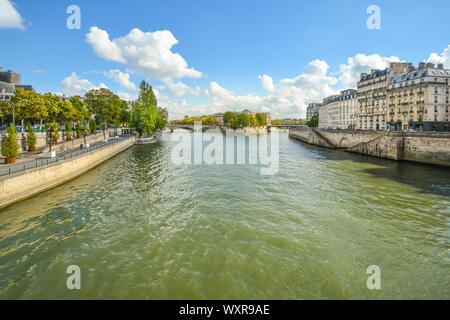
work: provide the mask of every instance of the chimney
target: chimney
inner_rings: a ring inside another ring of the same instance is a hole
[[[421,70],[425,68],[425,62],[420,62],[419,64],[419,68],[417,69]]]
[[[371,75],[372,75],[378,70],[375,69],[371,69]]]
[[[437,67],[439,69],[443,69],[443,64],[441,63],[442,64],[438,64]]]
[[[426,68],[435,68],[435,65],[432,63],[427,63],[426,66]]]

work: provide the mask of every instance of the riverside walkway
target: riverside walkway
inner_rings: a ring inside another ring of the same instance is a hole
[[[58,154],[53,158],[38,158],[31,160],[26,160],[22,162],[14,164],[0,164],[0,178],[6,176],[19,172],[28,170],[52,164],[69,159],[70,159],[101,149],[116,143],[117,143],[133,137],[130,135],[119,136],[119,139],[114,139],[107,142],[102,142],[91,145],[89,148],[79,149],[63,152]]]

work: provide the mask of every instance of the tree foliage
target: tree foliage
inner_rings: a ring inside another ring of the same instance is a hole
[[[27,136],[26,140],[28,148],[30,149],[35,147],[36,145],[36,136],[32,127],[30,123],[29,122],[27,129]]]
[[[308,127],[309,127],[313,128],[318,127],[319,123],[319,116],[316,114],[311,117],[311,118],[307,123]]]
[[[149,84],[142,80],[140,87],[140,93],[138,99],[132,105],[130,116],[130,123],[136,130],[140,136],[144,136],[154,134],[156,131],[161,130],[167,125],[168,115],[167,110],[157,107],[157,100],[152,88]]]

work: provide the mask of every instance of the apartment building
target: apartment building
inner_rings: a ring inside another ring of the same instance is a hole
[[[10,102],[12,97],[15,95],[15,88],[14,84],[3,82],[0,81],[0,101],[3,101]]]
[[[357,90],[353,89],[346,89],[348,90],[341,91],[339,103],[338,108],[338,127],[342,129],[356,129],[356,114],[358,103],[357,94]]]
[[[319,108],[319,129],[335,129],[339,127],[339,109],[340,95],[331,95],[331,96],[324,98],[322,103]]]
[[[442,64],[435,65],[431,63],[426,64],[422,62],[417,69],[404,73],[394,75],[389,85],[389,90],[388,127],[390,131],[398,131],[410,129],[417,130],[434,131],[450,130],[449,116],[450,102],[449,104],[450,94],[449,95],[450,87],[449,83],[450,75],[450,69],[444,69]]]
[[[313,116],[315,115],[319,115],[319,108],[321,104],[319,103],[310,103],[306,110],[306,121],[310,121]]]
[[[361,74],[360,80],[357,85],[358,108],[357,117],[357,129],[366,130],[386,130],[387,126],[387,93],[389,84],[392,77],[399,73],[411,72],[414,68],[411,63],[391,63],[389,69],[381,70],[372,69],[370,74],[364,73]]]

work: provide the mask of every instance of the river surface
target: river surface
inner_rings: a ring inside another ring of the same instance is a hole
[[[173,145],[170,133],[165,133],[158,144],[134,146],[78,178],[70,182],[0,211],[0,299],[434,299],[450,299],[450,171],[442,168],[378,159],[307,145],[289,138],[287,133],[281,133],[279,171],[274,175],[261,175],[259,165],[174,165],[171,155]],[[81,273],[81,290],[69,290],[66,285],[67,268],[72,265],[79,266]],[[369,276],[366,269],[373,264],[380,267],[381,290],[369,290],[366,283]]]

